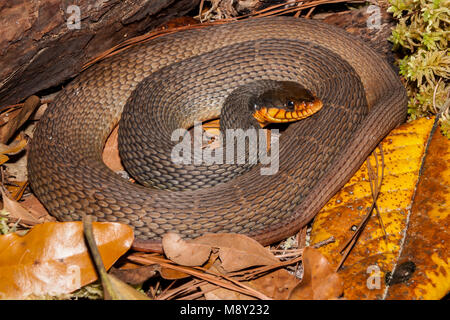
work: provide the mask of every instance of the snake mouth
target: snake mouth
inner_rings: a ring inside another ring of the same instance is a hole
[[[308,117],[317,112],[321,109],[323,105],[322,101],[316,98],[312,101],[307,101],[295,102],[291,108],[293,110],[288,110],[284,107],[268,107],[264,106],[260,107],[253,113],[253,117],[262,125],[266,125],[272,123],[287,123],[297,121]]]

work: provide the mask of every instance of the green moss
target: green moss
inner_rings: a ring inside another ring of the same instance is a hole
[[[400,73],[405,81],[409,98],[408,110],[412,119],[426,115],[435,114],[441,111],[449,97],[450,87],[448,81],[450,77],[450,54],[448,50],[448,44],[450,36],[450,0],[389,0],[391,6],[388,9],[399,22],[393,30],[390,40],[394,43],[394,49],[404,56],[398,61]],[[444,133],[450,136],[450,117],[445,115],[449,113],[442,110],[441,127]]]
[[[8,217],[9,213],[3,209],[1,210],[0,211],[0,235],[9,234],[7,233],[15,232],[15,228],[13,227],[11,228],[8,224]]]

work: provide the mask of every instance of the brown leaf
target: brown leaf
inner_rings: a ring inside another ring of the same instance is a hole
[[[24,103],[22,107],[19,112],[10,113],[8,118],[6,124],[0,127],[0,143],[6,143],[13,135],[22,124],[28,119],[35,109],[40,103],[40,99],[36,96],[30,96]]]
[[[12,179],[17,181],[15,182],[21,184],[27,183],[27,162],[26,151],[27,141],[22,134],[20,134],[7,146],[1,144],[2,153],[3,152],[7,153],[5,154],[1,153],[0,156],[1,159],[0,164],[4,163],[5,171],[7,179],[4,183],[8,186],[8,182],[14,182],[9,179],[15,177]],[[11,191],[14,199],[18,200],[21,197],[17,197],[14,195],[14,191]],[[24,191],[25,187],[21,190]]]
[[[247,281],[240,281],[241,284],[254,289],[262,295],[272,299],[285,300],[294,287],[299,283],[299,279],[284,269],[275,268],[269,271],[260,271],[259,276],[254,273],[255,268],[250,268],[233,274],[233,277],[237,276],[239,278],[238,274],[245,278],[245,273],[257,278]],[[211,284],[200,286],[206,299],[211,300],[217,299],[230,300],[245,300],[254,299],[254,296],[247,295],[236,291],[221,287],[219,288],[213,289]],[[219,264],[215,264],[209,270],[219,274],[223,274],[226,273]]]
[[[163,250],[165,255],[171,260],[175,262],[180,265],[187,266],[199,266],[204,264],[208,259],[210,255],[211,250],[211,246],[195,243],[192,241],[186,241],[182,239],[178,234],[174,233],[168,233],[163,236],[162,241]]]
[[[35,225],[42,222],[38,219],[29,211],[25,208],[18,202],[12,199],[7,195],[3,189],[1,190],[4,207],[3,205],[3,210],[9,212],[9,217],[22,222],[28,225]]]
[[[149,266],[141,266],[136,268],[124,269],[119,269],[112,267],[108,274],[113,275],[122,281],[132,285],[137,285],[142,283],[150,278],[154,277],[160,270],[160,266],[156,265]]]
[[[194,243],[212,246],[210,247],[219,248],[219,256],[222,263],[222,267],[228,272],[232,272],[254,266],[270,265],[279,263],[279,261],[269,250],[253,239],[247,236],[240,234],[234,234],[221,233],[217,234],[207,234],[193,240]]]
[[[182,17],[177,17],[170,20],[162,24],[156,28],[156,30],[171,29],[184,26],[195,25],[199,22],[191,17],[184,16]]]
[[[199,266],[204,264],[208,259],[213,248],[219,248],[218,254],[222,263],[221,266],[226,272],[230,272],[240,270],[253,266],[272,265],[280,261],[267,249],[253,239],[244,235],[223,233],[217,234],[207,234],[192,240],[183,240],[177,233],[168,233],[163,236],[162,241],[164,252],[168,258],[180,265],[189,266]]]
[[[174,280],[186,278],[190,276],[189,274],[176,270],[171,269],[162,267],[160,273],[163,278],[167,280]]]
[[[115,172],[119,171],[123,171],[125,170],[123,166],[119,155],[118,142],[118,130],[119,126],[116,126],[106,141],[102,156],[103,161],[108,168]]]
[[[286,270],[284,269],[277,269],[263,276],[249,282],[249,286],[256,289],[261,292],[273,299],[280,300],[286,300],[290,293],[299,282],[300,280]]]
[[[22,201],[19,204],[29,212],[35,219],[41,223],[43,222],[47,222],[56,221],[54,217],[50,215],[38,198],[32,194],[28,196]]]
[[[2,164],[9,160],[9,157],[6,155],[12,155],[16,154],[20,152],[26,147],[27,143],[26,139],[19,135],[18,138],[17,138],[8,145],[6,145],[2,143],[0,143],[0,164]]]
[[[30,295],[40,296],[47,295],[55,295],[69,293],[97,279],[97,274],[86,247],[83,234],[83,227],[81,222],[66,222],[60,223],[50,222],[34,226],[24,237],[14,233],[0,236],[0,298],[9,299],[23,299]],[[108,269],[119,257],[129,249],[133,240],[133,231],[129,226],[117,223],[93,223],[94,236],[105,266]]]
[[[337,299],[343,294],[343,283],[338,274],[335,272],[326,259],[318,250],[311,247],[305,247],[303,254],[303,261],[304,273],[302,281],[293,289],[289,295],[289,300],[310,300]]]

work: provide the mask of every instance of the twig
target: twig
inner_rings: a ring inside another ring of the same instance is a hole
[[[374,181],[375,186],[372,186],[372,183],[370,183],[371,192],[372,196],[373,199],[377,199],[379,193],[381,188],[382,182],[384,175],[384,154],[382,149],[382,145],[381,144],[377,147],[380,149],[381,163],[382,161],[381,170],[381,176],[379,181],[378,183],[379,171],[378,158],[376,152],[377,151],[374,151],[376,166],[376,174],[374,174],[373,169],[370,163],[370,161],[367,162],[368,167],[368,171],[374,178],[371,180]],[[384,234],[384,238],[386,242],[388,237],[388,236],[385,229],[380,212],[378,205],[375,200],[375,210]]]
[[[332,236],[324,240],[318,242],[313,245],[312,247],[316,248],[316,249],[331,243],[335,242],[335,238]]]
[[[383,152],[380,144],[379,146],[381,157],[381,176],[379,180],[378,179],[379,165],[377,159],[376,150],[371,154],[375,156],[376,169],[377,173],[375,177],[372,170],[368,168],[371,167],[369,158],[366,160],[368,169],[369,182],[371,189],[372,196],[373,200],[371,205],[366,214],[353,234],[347,242],[341,247],[340,252],[343,256],[340,261],[336,268],[336,272],[340,269],[343,264],[362,233],[370,218],[374,209],[378,207],[376,202],[381,188],[382,182],[384,175],[384,168],[385,166]],[[384,224],[381,222],[382,227],[385,233]],[[375,186],[372,185],[374,182]]]
[[[305,16],[305,18],[309,18],[314,10],[315,10],[316,7],[312,7]]]
[[[166,262],[167,260],[159,258],[154,257],[130,256],[129,259],[135,262],[142,263],[149,263],[147,262],[157,263],[164,267],[175,270],[180,271],[193,276],[225,288],[240,292],[244,294],[256,297],[263,300],[270,300],[270,298],[256,290],[243,284],[236,280],[224,275],[215,273],[203,268],[199,267],[192,268],[181,266],[171,264],[173,263]]]
[[[116,300],[120,298],[115,295],[115,291],[112,284],[110,280],[106,275],[106,270],[99,251],[95,241],[92,225],[92,216],[88,215],[85,215],[82,220],[83,224],[83,229],[86,241],[87,241],[89,250],[99,276],[101,279],[102,285],[104,289],[105,298],[107,297],[111,299]]]
[[[303,10],[301,10],[297,11],[294,15],[294,17],[298,18],[300,15],[302,11]],[[299,6],[300,6],[304,3],[302,2],[301,2],[296,5]]]

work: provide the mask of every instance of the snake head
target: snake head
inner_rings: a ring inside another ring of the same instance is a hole
[[[263,126],[272,123],[285,123],[297,121],[305,118],[313,114],[321,109],[323,105],[322,102],[309,91],[299,84],[291,81],[279,81],[278,85],[265,91],[255,98],[253,106],[253,117]]]

